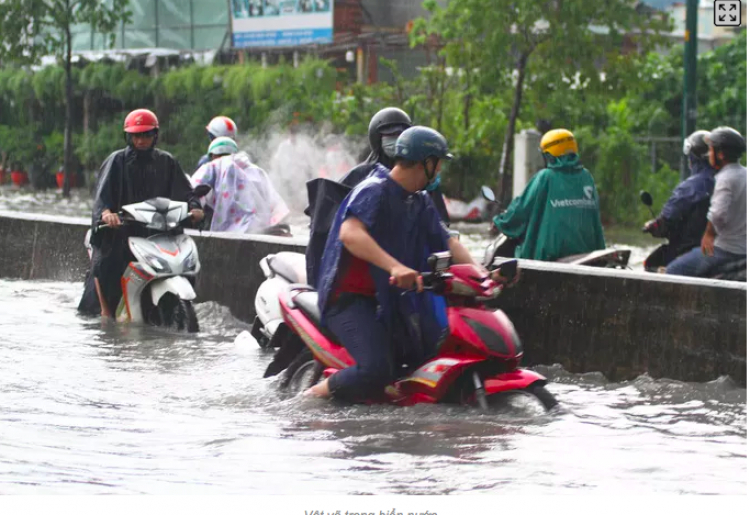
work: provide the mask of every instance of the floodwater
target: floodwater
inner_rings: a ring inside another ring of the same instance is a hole
[[[245,331],[248,326],[231,318],[226,309],[208,302],[196,306],[203,332],[193,336],[174,335],[160,329],[102,325],[102,321],[78,318],[75,311],[82,284],[0,280],[0,494],[86,494],[109,493],[179,494],[303,494],[594,493],[620,492],[745,494],[747,473],[747,392],[724,378],[701,384],[638,377],[635,381],[609,383],[599,374],[570,374],[558,366],[537,368],[551,380],[549,388],[561,402],[561,410],[542,416],[485,415],[472,408],[439,405],[402,408],[387,406],[338,406],[322,400],[283,399],[276,393],[274,380],[260,379],[271,356],[261,351]]]

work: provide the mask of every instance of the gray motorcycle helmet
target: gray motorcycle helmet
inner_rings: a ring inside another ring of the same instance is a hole
[[[705,137],[706,143],[714,148],[716,152],[722,151],[727,161],[732,162],[738,161],[741,156],[746,152],[746,139],[737,131],[730,127],[722,126],[711,131],[709,135]]]
[[[395,107],[389,107],[380,110],[373,116],[369,124],[368,131],[368,135],[370,146],[372,151],[378,153],[381,151],[382,143],[382,135],[399,131],[403,131],[412,126],[412,122],[407,113],[400,109]]]
[[[706,159],[709,150],[708,145],[705,141],[705,137],[711,133],[705,130],[699,130],[694,132],[685,139],[683,145],[683,155],[688,156],[692,153],[696,158]]]

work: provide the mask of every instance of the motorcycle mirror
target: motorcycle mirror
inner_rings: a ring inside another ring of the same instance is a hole
[[[446,270],[450,267],[452,259],[451,258],[451,254],[449,251],[435,253],[429,256],[427,261],[428,265],[432,272],[438,272]]]
[[[512,259],[502,263],[499,267],[500,275],[508,279],[512,279],[516,276],[518,263],[516,259]]]
[[[492,189],[485,185],[481,187],[481,193],[483,197],[487,200],[491,202],[496,202],[496,198]]]
[[[193,193],[196,198],[201,198],[206,196],[212,190],[211,186],[204,184],[200,184],[194,188]]]
[[[641,190],[640,195],[640,199],[643,204],[649,207],[653,206],[653,199],[649,192]]]

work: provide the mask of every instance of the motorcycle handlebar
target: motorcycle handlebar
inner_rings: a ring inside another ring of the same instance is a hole
[[[105,228],[116,229],[117,227],[118,226],[112,227],[111,227],[105,223],[101,223],[103,222],[101,218],[98,220],[99,224],[99,225],[96,226],[96,230],[104,229]],[[123,212],[119,212],[115,213],[112,213],[117,215],[120,220],[121,225],[124,225],[128,220],[123,218],[124,214]]]

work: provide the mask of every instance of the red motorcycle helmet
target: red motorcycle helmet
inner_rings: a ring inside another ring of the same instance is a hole
[[[124,132],[130,134],[148,132],[154,130],[158,131],[159,127],[158,119],[154,113],[147,109],[137,109],[127,115],[124,122]]]

